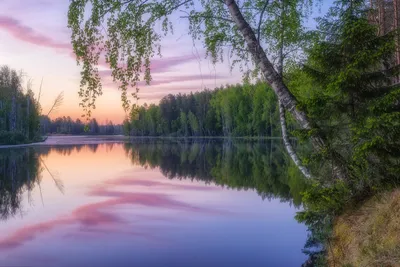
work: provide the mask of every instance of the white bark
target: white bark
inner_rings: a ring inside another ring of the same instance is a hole
[[[279,75],[267,57],[265,52],[258,41],[253,30],[244,18],[235,0],[223,0],[228,8],[233,20],[244,38],[256,64],[260,67],[261,72],[271,87],[286,110],[288,110],[303,129],[308,130],[312,130],[313,128],[311,123],[306,113],[303,111],[297,108],[297,100],[291,93],[283,81],[282,77]],[[336,179],[346,179],[346,170],[340,163],[343,161],[340,155],[337,154],[332,158],[333,162],[333,173]],[[323,137],[323,136],[316,134],[310,137],[312,144],[316,151],[321,151],[326,150],[327,146]]]
[[[290,142],[287,132],[286,120],[285,115],[285,110],[283,105],[280,100],[279,103],[279,108],[280,120],[282,135],[283,142],[286,149],[289,155],[295,164],[298,168],[303,174],[306,178],[311,178],[311,175],[308,169],[304,166],[303,165],[297,154],[293,148],[292,144]]]

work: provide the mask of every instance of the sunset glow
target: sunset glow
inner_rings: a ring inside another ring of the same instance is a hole
[[[27,79],[32,79],[34,92],[38,95],[41,79],[43,78],[42,94],[40,100],[44,114],[48,111],[55,97],[62,91],[64,92],[64,102],[61,108],[51,117],[70,116],[74,119],[78,118],[84,113],[79,106],[80,100],[78,96],[80,77],[80,68],[76,63],[70,42],[70,32],[67,26],[67,14],[69,1],[35,0],[20,1],[10,0],[0,1],[0,64],[26,72]],[[170,93],[185,93],[197,91],[207,88],[213,89],[222,85],[240,82],[242,77],[240,73],[230,73],[228,62],[213,66],[210,60],[206,59],[201,43],[194,46],[191,39],[187,34],[185,20],[176,16],[177,27],[175,35],[167,37],[163,42],[163,58],[155,58],[151,65],[153,80],[150,86],[141,85],[140,98],[140,103],[156,103],[164,96]],[[121,105],[120,96],[117,86],[113,83],[109,72],[106,68],[100,72],[103,83],[103,96],[97,100],[97,107],[93,114],[101,124],[107,119],[119,124],[124,119],[125,115]]]

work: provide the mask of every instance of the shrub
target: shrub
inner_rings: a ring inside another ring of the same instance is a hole
[[[22,144],[27,142],[27,138],[26,137],[23,133],[19,132],[12,132],[4,131],[0,131],[0,145],[11,145]]]

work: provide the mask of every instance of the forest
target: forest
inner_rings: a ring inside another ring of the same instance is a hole
[[[48,116],[42,115],[40,118],[40,132],[42,136],[45,136],[51,134],[76,135],[119,135],[123,134],[123,130],[122,125],[115,124],[111,121],[106,120],[105,124],[99,124],[95,118],[90,119],[89,122],[85,122],[78,119],[74,120],[70,117],[58,117],[54,119],[50,119]]]
[[[39,118],[41,111],[39,102],[35,97],[30,84],[29,80],[25,89],[23,86],[23,73],[20,73],[6,66],[1,66],[0,69],[0,144],[17,144],[37,141],[41,139],[39,132]]]
[[[262,83],[258,83],[253,85],[240,85],[230,86],[188,94],[168,95],[162,98],[158,105],[153,104],[149,105],[145,104],[137,109],[133,109],[129,120],[124,120],[124,130],[126,134],[137,136],[250,136],[264,137],[267,136],[276,137],[280,135],[279,115],[277,101],[276,97],[271,90],[266,90],[266,85]]]
[[[62,105],[62,93],[55,99],[52,107],[45,116],[43,113],[40,102],[40,97],[35,96],[32,87],[32,82],[28,79],[26,86],[22,85],[26,75],[21,71],[19,72],[7,66],[0,66],[0,145],[10,145],[23,144],[43,141],[45,136],[52,134],[84,135],[88,134],[93,135],[112,135],[123,134],[123,127],[107,120],[104,125],[98,123],[95,118],[91,118],[89,122],[84,122],[78,119],[74,121],[69,117],[59,117],[54,119],[50,119],[49,115]]]

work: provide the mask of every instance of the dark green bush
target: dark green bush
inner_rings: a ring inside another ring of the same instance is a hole
[[[0,145],[13,145],[27,143],[27,141],[26,136],[22,133],[20,132],[16,132],[0,131]]]

